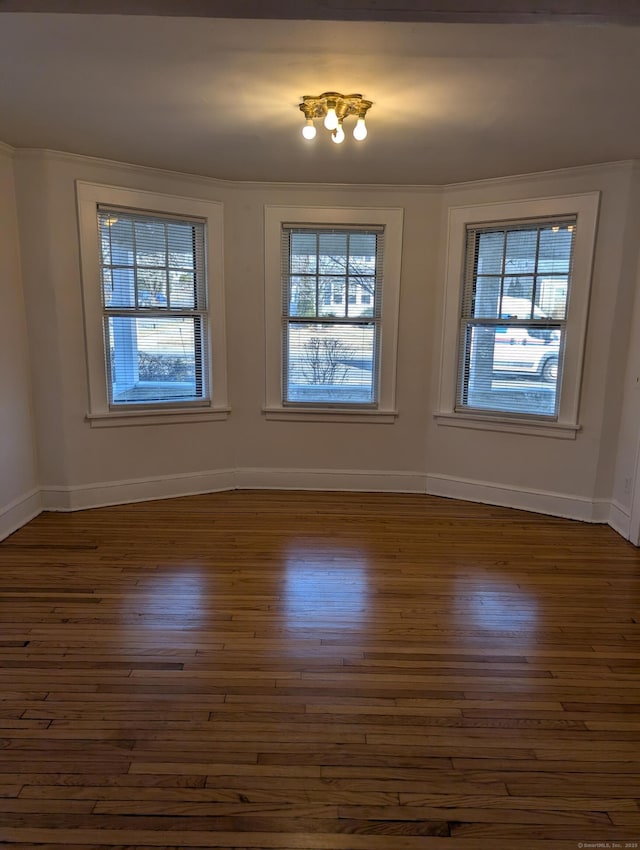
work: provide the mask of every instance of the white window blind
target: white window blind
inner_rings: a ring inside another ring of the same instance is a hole
[[[565,216],[549,220],[537,220],[467,227],[463,293],[460,326],[456,410],[505,413],[557,420],[560,400],[568,307],[571,288],[573,253],[577,221],[577,216]]]
[[[304,405],[377,407],[378,401],[382,297],[382,260],[384,227],[378,226],[356,228],[283,224],[281,247],[282,291],[282,368],[283,404],[288,405]]]
[[[207,401],[207,320],[204,222],[98,205],[98,221],[103,320],[108,398],[110,407],[199,404]]]

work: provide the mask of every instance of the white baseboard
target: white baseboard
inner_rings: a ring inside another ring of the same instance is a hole
[[[608,522],[611,527],[624,538],[629,540],[631,533],[631,519],[629,511],[625,508],[616,500],[612,500],[610,504],[610,509]]]
[[[396,492],[405,493],[425,493],[425,477],[423,473],[411,472],[371,470],[370,471],[354,470],[252,468],[241,468],[236,471],[236,489],[272,489],[297,490],[342,491]]]
[[[311,470],[256,468],[220,470],[189,474],[117,481],[71,487],[46,487],[42,489],[42,499],[43,509],[53,511],[72,511],[112,505],[170,498],[236,489],[284,489],[407,492],[424,493],[424,475],[416,473],[348,470]]]
[[[426,477],[426,490],[428,494],[507,507],[587,522],[598,523],[606,523],[609,518],[609,500],[594,500],[565,494],[519,488],[509,485],[501,485],[429,473]]]
[[[134,479],[77,486],[46,487],[28,494],[0,510],[0,540],[43,511],[73,511],[113,505],[170,498],[236,489],[263,489],[419,493],[496,505],[593,523],[608,523],[625,538],[629,537],[630,516],[619,503],[543,491],[526,489],[441,475],[406,471],[263,468],[242,468],[207,471],[196,473]]]
[[[179,497],[219,491],[235,489],[235,470],[217,470],[198,473],[125,480],[72,487],[43,487],[42,492],[43,509],[51,511],[74,511],[106,506]]]
[[[0,541],[6,538],[39,514],[43,509],[40,490],[35,489],[14,500],[5,506],[0,507]]]

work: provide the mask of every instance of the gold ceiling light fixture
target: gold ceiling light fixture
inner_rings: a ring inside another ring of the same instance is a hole
[[[344,119],[350,116],[356,117],[356,121],[353,131],[353,137],[358,141],[364,140],[368,134],[365,119],[366,113],[372,105],[371,101],[363,99],[362,95],[358,94],[343,95],[337,92],[326,92],[317,96],[303,96],[299,109],[303,112],[306,122],[302,130],[303,137],[308,140],[315,139],[316,133],[315,119],[323,119],[324,128],[330,131],[332,141],[337,144],[343,143],[345,136],[343,125]]]

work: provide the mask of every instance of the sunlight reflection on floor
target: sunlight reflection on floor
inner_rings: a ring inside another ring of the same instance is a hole
[[[538,601],[535,596],[524,591],[515,584],[512,589],[505,591],[504,580],[500,579],[499,588],[492,586],[492,582],[489,577],[483,590],[475,590],[467,595],[466,615],[469,624],[496,631],[530,631],[537,628],[538,622]]]
[[[297,543],[285,555],[284,609],[288,627],[296,629],[352,629],[360,626],[367,615],[368,591],[368,562],[361,550],[322,543],[320,553],[317,541],[311,541],[312,545]]]

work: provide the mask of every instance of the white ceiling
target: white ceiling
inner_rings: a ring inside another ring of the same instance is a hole
[[[17,147],[48,148],[232,180],[391,184],[439,184],[640,157],[640,27],[611,24],[496,24],[257,20],[105,15],[4,13],[0,14],[0,140]],[[302,95],[326,91],[359,92],[374,102],[368,117],[369,138],[358,144],[349,135],[341,146],[333,145],[323,129],[312,143],[301,138],[302,116],[297,107]]]

